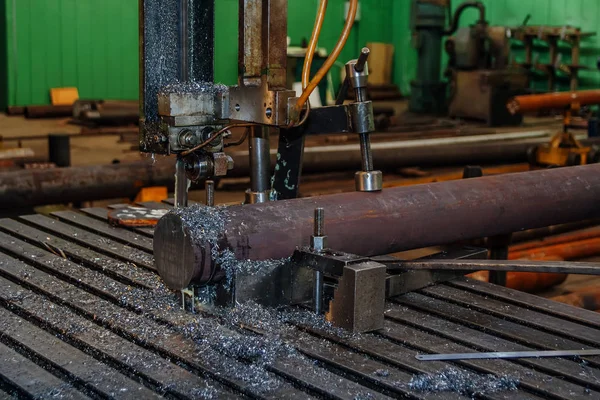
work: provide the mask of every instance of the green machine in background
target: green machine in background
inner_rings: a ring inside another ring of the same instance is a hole
[[[411,9],[411,21],[412,43],[418,52],[418,65],[416,78],[411,83],[411,94],[409,104],[409,111],[420,113],[444,113],[447,107],[447,84],[441,80],[441,68],[442,40],[446,34],[446,17],[449,12],[450,0],[412,0]]]
[[[412,0],[411,9],[411,26],[413,47],[418,51],[418,66],[416,78],[411,83],[411,95],[409,105],[410,111],[418,113],[439,114],[446,113],[448,106],[447,83],[441,79],[441,68],[442,42],[444,37],[454,34],[458,28],[458,22],[463,11],[468,8],[478,8],[481,17],[475,26],[484,27],[488,24],[485,20],[485,10],[483,4],[478,1],[468,1],[461,4],[451,18],[451,0]],[[447,21],[451,25],[447,28]]]

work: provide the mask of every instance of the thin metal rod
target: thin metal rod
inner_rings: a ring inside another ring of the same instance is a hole
[[[587,275],[600,275],[600,263],[592,262],[548,261],[506,260],[420,260],[403,262],[393,265],[388,265],[389,271],[418,270],[442,270],[465,271],[477,271],[481,270],[500,271],[555,273],[580,274]]]
[[[215,203],[215,182],[211,180],[207,180],[205,184],[206,196],[206,205],[210,207],[214,207]]]
[[[189,181],[186,175],[185,166],[185,162],[182,158],[178,158],[176,163],[175,184],[175,207],[187,207],[188,203],[188,193]]]
[[[360,145],[363,171],[367,172],[369,171],[373,171],[374,168],[373,163],[373,158],[370,143],[370,139],[368,134],[360,134]]]
[[[251,190],[254,192],[264,192],[270,189],[270,152],[269,131],[269,127],[262,127],[256,126],[252,128],[251,137],[249,143],[250,164],[251,184]]]
[[[314,222],[314,236],[323,236],[324,234],[324,209],[322,208],[317,208],[315,209]]]
[[[509,352],[498,352],[476,353],[437,354],[420,354],[416,356],[417,359],[423,361],[444,361],[461,360],[484,359],[504,359],[527,358],[561,357],[590,356],[600,355],[600,349],[589,349],[591,350],[537,351]]]
[[[323,273],[320,271],[314,271],[313,298],[313,309],[316,314],[322,313],[323,299]]]

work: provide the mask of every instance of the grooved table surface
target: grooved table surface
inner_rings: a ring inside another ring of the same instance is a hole
[[[209,398],[290,398],[363,399],[406,398],[423,399],[482,398],[491,399],[600,398],[600,357],[432,362],[416,360],[416,354],[509,351],[590,349],[600,347],[600,315],[508,289],[462,278],[388,300],[384,329],[374,333],[353,335],[330,326],[320,318],[302,309],[270,310],[254,305],[240,305],[233,310],[205,309],[195,314],[182,310],[177,296],[165,289],[155,272],[152,254],[152,228],[125,229],[108,226],[106,208],[56,212],[52,216],[32,215],[0,221],[0,398],[167,398],[186,399]],[[146,207],[160,207],[149,202]]]

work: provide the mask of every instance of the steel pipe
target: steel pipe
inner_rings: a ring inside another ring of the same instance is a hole
[[[271,182],[271,163],[270,152],[269,131],[269,127],[254,127],[249,141],[249,165],[251,181],[251,192],[264,192],[270,190]]]
[[[327,215],[327,229],[330,247],[336,250],[370,256],[502,234],[587,219],[600,217],[600,164],[554,169],[388,189],[378,193],[350,193],[261,204],[229,207],[224,211],[222,231],[211,233],[218,236],[219,251],[230,249],[239,260],[260,260],[284,258],[291,255],[297,246],[308,246],[313,229],[313,212],[316,207],[322,207]],[[211,257],[212,246],[204,235],[208,228],[203,221],[215,221],[206,209],[190,208],[182,212],[169,214],[159,221],[154,238],[154,251],[157,269],[169,287],[180,290],[192,283],[201,284],[219,276],[219,266],[215,265]]]
[[[588,90],[584,91],[558,92],[535,95],[529,95],[517,96],[509,100],[507,107],[510,113],[513,114],[540,110],[541,109],[550,109],[565,108],[575,103],[581,105],[596,104],[600,104],[600,90]]]
[[[138,162],[109,165],[61,168],[38,170],[34,169],[0,173],[0,209],[6,209],[44,205],[128,197],[135,197],[141,188],[151,186],[167,186],[173,189],[175,168],[171,159],[164,162],[154,164],[150,162]]]
[[[431,166],[466,165],[489,165],[497,163],[519,163],[528,161],[527,150],[538,145],[549,141],[549,136],[541,135],[539,139],[531,139],[515,142],[508,141],[491,143],[483,143],[451,145],[428,145],[410,146],[411,141],[379,142],[371,144],[374,162],[378,170],[391,171],[398,168],[418,166],[423,167]],[[307,146],[304,151],[302,169],[304,174],[354,170],[361,168],[361,160],[360,144],[347,145]],[[248,151],[235,151],[230,153],[236,167],[228,173],[228,177],[245,177],[250,175]],[[600,145],[600,138],[581,140],[585,146]],[[277,161],[277,150],[273,149],[271,153],[271,165],[275,165]]]

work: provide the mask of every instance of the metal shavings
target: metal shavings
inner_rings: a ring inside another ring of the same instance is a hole
[[[236,274],[241,273],[247,275],[266,274],[288,262],[289,262],[290,258],[274,260],[272,259],[258,261],[252,260],[238,260],[235,255],[231,250],[227,249],[226,250],[218,252],[212,254],[214,262],[219,265],[226,274],[226,281],[224,286],[227,290],[231,290],[234,279]]]
[[[188,207],[176,208],[172,209],[170,213],[179,217],[185,222],[187,226],[196,228],[191,232],[193,241],[199,244],[205,241],[209,243],[212,247],[218,246],[218,241],[224,230],[227,213],[225,206],[210,207],[199,204],[195,204]]]
[[[376,376],[383,377],[388,377],[390,374],[389,370],[385,369],[379,369],[374,372],[374,373]]]
[[[214,399],[219,397],[219,393],[216,388],[208,385],[204,388],[197,388],[193,390],[191,394],[192,394],[193,398],[202,399]]]
[[[209,286],[204,286],[196,289],[196,301],[201,305],[209,305],[213,304],[217,294],[217,289],[215,285],[207,285]]]
[[[226,85],[208,82],[173,82],[161,88],[158,95],[177,94],[194,94],[207,93],[218,94],[226,92],[229,89]]]
[[[260,272],[267,273],[289,261],[289,259],[269,260],[263,260],[259,261],[251,260],[238,260],[233,252],[229,248],[221,249],[219,241],[221,240],[225,227],[225,222],[228,217],[227,210],[225,206],[209,207],[204,205],[196,204],[186,208],[176,208],[170,212],[179,217],[189,227],[193,227],[190,231],[192,241],[200,247],[204,247],[207,242],[211,250],[211,257],[214,263],[218,265],[225,273],[226,277],[225,288],[231,290],[235,274],[242,273],[248,275],[254,275]]]
[[[421,392],[455,392],[463,395],[476,396],[507,390],[516,390],[519,385],[519,379],[511,376],[505,375],[498,376],[490,374],[482,375],[452,368],[448,368],[434,374],[425,374],[413,376],[409,384],[409,389]]]
[[[223,373],[243,381],[257,393],[262,393],[276,389],[281,386],[281,381],[267,371],[266,367],[271,364],[278,355],[283,354],[256,335],[250,334],[245,334],[235,331],[236,327],[222,325],[215,319],[194,315],[191,319],[175,328],[196,343],[198,353],[205,357],[210,357],[211,362],[217,364]],[[242,360],[247,363],[241,363],[235,360]]]

